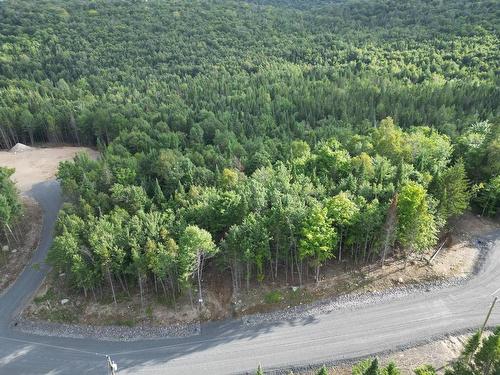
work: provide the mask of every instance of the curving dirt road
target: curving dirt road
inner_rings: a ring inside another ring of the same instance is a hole
[[[280,367],[357,358],[425,340],[439,335],[477,327],[481,324],[494,295],[500,296],[500,232],[489,235],[495,242],[483,266],[477,275],[464,285],[413,295],[376,305],[368,305],[352,310],[341,310],[301,320],[265,324],[255,327],[244,326],[239,320],[204,324],[198,337],[129,342],[102,342],[91,339],[75,339],[29,335],[13,329],[11,323],[27,299],[36,291],[48,270],[45,265],[38,269],[28,266],[13,286],[0,297],[0,374],[107,374],[105,354],[109,354],[118,364],[120,374],[227,374],[253,371],[260,362],[267,370]],[[36,184],[29,193],[40,202],[44,211],[44,224],[40,243],[31,263],[42,263],[51,243],[53,228],[61,202],[59,186],[53,181]],[[490,324],[500,324],[500,307],[491,316]]]

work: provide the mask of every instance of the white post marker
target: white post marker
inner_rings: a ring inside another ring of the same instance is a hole
[[[111,359],[109,355],[106,356],[108,363],[108,368],[111,374],[112,375],[116,375],[117,368],[117,364],[113,361]]]

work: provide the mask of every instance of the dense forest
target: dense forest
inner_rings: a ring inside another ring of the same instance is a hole
[[[85,144],[98,147],[103,156],[96,162],[82,155],[61,165],[58,176],[68,200],[59,218],[56,238],[48,260],[87,295],[109,284],[109,293],[154,290],[174,298],[197,282],[200,295],[205,261],[232,276],[234,292],[264,280],[300,283],[320,279],[320,267],[332,261],[382,262],[396,250],[406,257],[434,246],[449,220],[471,205],[482,214],[494,216],[500,204],[499,48],[498,23],[500,10],[497,1],[436,0],[252,1],[27,1],[1,1],[0,7],[0,146],[8,149],[17,142]]]

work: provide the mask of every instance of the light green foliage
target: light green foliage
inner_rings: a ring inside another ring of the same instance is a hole
[[[427,193],[423,187],[417,183],[411,182],[402,187],[398,200],[397,211],[398,216],[397,227],[397,240],[404,248],[408,248],[412,251],[422,251],[434,245],[437,238],[437,229],[434,217],[430,209]]]
[[[359,217],[359,209],[354,201],[352,201],[347,193],[342,192],[337,195],[327,200],[326,205],[328,217],[336,228],[339,234],[339,261],[341,261],[343,240],[345,236],[347,236],[351,227]]]
[[[498,161],[500,153],[500,130],[498,124],[487,121],[481,121],[473,124],[466,129],[461,136],[457,139],[458,147],[464,159],[467,171],[474,182],[476,182],[482,179],[485,180],[500,174],[500,162]]]
[[[146,193],[142,187],[136,186],[124,186],[120,184],[114,184],[110,190],[111,194],[111,198],[114,204],[121,207],[125,209],[132,214],[136,213],[141,210],[145,210],[150,203],[150,201]]]
[[[382,374],[385,375],[400,375],[400,371],[399,370],[394,362],[390,362],[382,371]]]
[[[231,189],[236,187],[238,183],[239,176],[237,171],[232,169],[224,168],[223,173],[222,171],[221,182],[222,186],[228,189]]]
[[[264,301],[269,304],[273,304],[281,302],[281,301],[283,298],[282,294],[278,291],[272,291],[267,293],[266,293],[264,297]]]
[[[437,374],[435,369],[431,366],[429,365],[425,365],[419,367],[414,370],[415,375],[435,375]]]
[[[337,195],[327,200],[326,206],[327,210],[328,216],[333,223],[339,227],[345,228],[352,224],[353,221],[359,210],[356,204],[352,201],[347,193],[342,192]]]
[[[344,177],[349,172],[351,165],[351,158],[348,152],[342,148],[342,146],[339,141],[333,138],[328,141],[319,144],[317,147],[311,160],[312,167],[315,168],[317,174],[325,179],[325,178],[330,179],[332,178],[337,179]]]
[[[13,222],[21,214],[21,205],[17,191],[14,184],[10,179],[15,170],[7,168],[0,167],[0,225],[8,229]]]
[[[266,223],[265,218],[257,214],[250,213],[244,220],[241,226],[242,236],[240,245],[243,250],[245,259],[250,260],[256,265],[257,273],[257,281],[263,281],[264,277],[264,262],[270,258],[270,250],[269,243],[270,237]]]
[[[186,210],[185,215],[189,220],[208,230],[218,238],[226,232],[232,224],[241,222],[246,212],[246,204],[239,192],[234,190],[224,191],[213,188],[201,190],[200,194],[192,199],[191,204]]]
[[[452,363],[450,367],[446,368],[445,375],[496,375],[500,373],[500,327],[497,327],[491,335],[481,335],[479,331],[470,337],[458,359]],[[361,361],[352,366],[352,375],[400,375],[400,371],[394,362],[388,363],[386,367],[380,366],[378,358],[372,358]],[[436,369],[430,365],[426,364],[418,367],[414,371],[414,375],[437,375]],[[329,373],[324,365],[316,374],[326,375]]]
[[[375,172],[373,161],[371,157],[367,153],[363,152],[352,159],[352,166],[354,171],[358,177],[360,182],[368,181],[374,178]]]
[[[402,130],[394,124],[394,120],[390,117],[389,117],[382,120],[378,126],[378,127],[373,130],[372,136],[374,148],[377,153],[388,158],[395,163],[401,160],[411,160],[411,146]]]
[[[437,209],[438,214],[445,220],[449,218],[463,213],[469,205],[470,196],[469,185],[463,162],[458,162],[458,163],[445,169],[437,179],[435,185],[436,194],[435,195],[439,202]]]
[[[308,143],[304,141],[298,140],[294,140],[296,141],[292,141],[290,149],[291,149],[291,158],[297,162],[300,163],[306,162],[310,155],[310,147]]]
[[[479,184],[476,189],[476,195],[475,200],[482,208],[482,214],[494,217],[500,208],[500,175],[495,177],[493,177],[489,182]]]
[[[316,268],[316,281],[319,282],[319,268],[325,261],[335,256],[333,247],[336,241],[336,232],[331,226],[331,222],[327,215],[327,209],[322,207],[318,203],[312,207],[302,229],[302,238],[299,245],[299,255],[302,259],[307,258],[312,258],[313,263]]]
[[[373,371],[373,369],[379,370],[378,369],[378,360],[376,359],[367,359],[365,360],[360,362],[352,367],[352,375],[368,375],[368,371]]]
[[[186,282],[202,267],[201,262],[202,258],[209,258],[217,253],[218,249],[215,245],[209,232],[196,226],[191,225],[185,229],[179,240],[179,253],[180,275],[181,279]]]
[[[428,127],[415,127],[409,134],[407,141],[408,145],[411,149],[412,164],[422,173],[428,173],[432,176],[436,175],[444,169],[449,163],[453,149],[450,139],[445,135],[440,134],[436,131]]]
[[[395,363],[391,362],[385,367],[381,367],[377,358],[372,359],[368,359],[361,362],[357,364],[352,367],[352,374],[355,375],[399,375],[400,372]]]

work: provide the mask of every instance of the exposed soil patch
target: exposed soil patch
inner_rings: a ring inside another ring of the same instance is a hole
[[[107,290],[101,296],[100,291],[96,291],[96,300],[92,294],[86,297],[74,291],[67,285],[64,274],[58,274],[52,271],[42,285],[32,302],[23,312],[23,317],[34,320],[43,321],[104,326],[124,326],[133,327],[139,325],[157,327],[190,323],[202,320],[215,320],[228,317],[229,300],[231,293],[223,289],[214,289],[210,287],[204,288],[205,306],[199,310],[196,298],[191,299],[187,293],[177,297],[175,301],[170,295],[165,296],[152,290],[146,291],[144,308],[141,307],[139,295],[132,288],[130,296],[123,292],[117,292],[117,305],[114,304]],[[198,292],[193,289],[193,295]],[[231,285],[230,282],[224,285]]]
[[[150,326],[160,326],[190,323],[202,320],[221,319],[277,310],[307,304],[314,301],[342,296],[386,291],[394,288],[449,279],[467,278],[472,272],[480,251],[472,241],[476,237],[499,227],[496,223],[467,213],[455,223],[448,243],[429,265],[428,261],[433,251],[412,258],[407,264],[401,259],[396,257],[390,258],[383,269],[378,265],[360,266],[333,263],[324,269],[322,281],[317,286],[313,281],[300,288],[295,284],[283,282],[256,284],[248,292],[243,290],[237,298],[233,300],[230,276],[226,273],[218,271],[213,265],[207,269],[203,287],[205,306],[202,310],[198,309],[195,298],[193,304],[188,294],[177,298],[175,304],[171,296],[158,297],[162,293],[154,294],[154,286],[149,286],[145,306],[141,308],[138,292],[132,291],[132,298],[123,292],[118,294],[118,305],[113,305],[110,292],[105,290],[95,298],[91,295],[84,297],[80,293],[72,291],[66,283],[64,275],[52,274],[43,285],[33,302],[24,312],[24,317],[28,319],[89,325]]]
[[[18,242],[13,242],[12,239],[10,244],[4,244],[0,249],[0,292],[8,288],[13,283],[24,268],[29,262],[33,252],[37,247],[40,235],[42,224],[42,212],[38,204],[32,198],[26,197],[22,197],[23,209],[23,213],[18,222],[13,228],[14,233],[16,233],[19,240]],[[38,267],[34,263],[32,267]]]
[[[88,153],[92,158],[97,158],[99,152],[83,147],[53,147],[49,148],[31,148],[22,152],[18,152],[0,151],[0,165],[17,169],[12,178],[21,192],[29,191],[34,184],[53,179],[57,171],[60,162],[66,160],[72,159],[77,153],[84,152]]]

